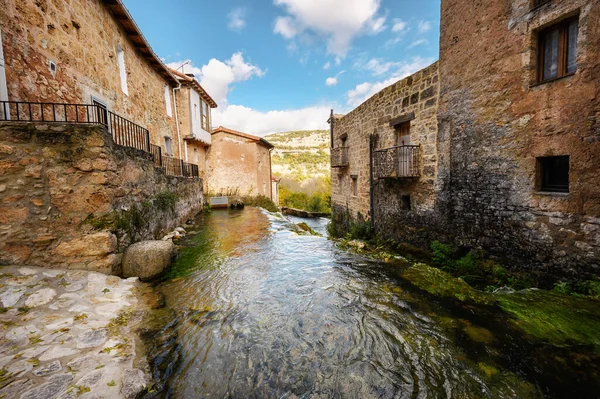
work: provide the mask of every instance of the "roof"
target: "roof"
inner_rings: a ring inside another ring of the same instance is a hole
[[[217,108],[217,104],[214,100],[204,89],[196,79],[183,73],[170,68],[169,67],[170,72],[180,81],[187,85],[190,85],[196,89],[199,93],[202,98],[209,104],[211,108]]]
[[[263,138],[246,133],[241,132],[221,126],[217,127],[219,128],[214,129],[210,134],[223,133],[227,133],[241,137],[243,137],[251,140],[263,145],[271,150],[275,146]]]
[[[124,30],[129,40],[140,54],[144,57],[153,68],[168,81],[175,85],[179,82],[171,73],[169,69],[154,52],[145,38],[129,12],[126,8],[121,0],[100,0],[112,13],[114,18],[117,22]]]

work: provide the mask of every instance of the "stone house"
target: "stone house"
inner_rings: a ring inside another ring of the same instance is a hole
[[[272,186],[271,159],[271,150],[275,147],[266,140],[262,138],[220,126],[212,131],[212,143],[207,154],[207,174],[205,190],[209,193],[227,195],[263,195],[273,200]]]
[[[217,104],[198,82],[192,74],[187,74],[171,69],[171,73],[177,78],[181,86],[176,92],[177,107],[176,116],[179,131],[183,140],[184,161],[198,165],[200,177],[205,177],[206,165],[206,155],[211,144],[211,109],[216,108]]]
[[[74,0],[69,2],[59,1],[3,0],[0,9],[0,20],[4,65],[0,72],[0,87],[8,90],[0,89],[0,101],[16,101],[70,104],[95,104],[149,130],[151,143],[161,147],[163,153],[178,158],[183,158],[183,139],[179,136],[175,120],[173,90],[178,87],[179,81],[155,54],[123,4],[120,0]],[[4,104],[8,113],[15,117],[16,111],[14,104]],[[41,108],[34,106],[32,111],[21,108],[20,113],[39,113]]]
[[[400,92],[402,87],[413,86],[407,105],[412,106],[412,95],[428,89],[428,81],[415,85],[424,76],[422,71],[385,89],[345,116],[332,118],[333,148],[342,147],[345,134],[347,149],[335,150],[348,155],[345,165],[332,168],[334,214],[341,220],[346,214],[355,219],[358,212],[373,221],[377,231],[398,241],[424,246],[437,239],[469,248],[480,248],[504,260],[507,265],[557,276],[597,273],[600,262],[600,186],[597,181],[600,168],[600,104],[600,2],[593,0],[522,0],[475,2],[460,0],[442,0],[439,63],[426,69],[433,75],[432,68],[439,71],[439,77],[431,80],[432,90],[440,93],[431,98],[431,116],[423,103],[417,106],[421,112],[403,106],[407,94]],[[419,143],[418,160],[412,162],[398,152],[378,151],[391,145],[391,124],[411,118],[410,144]],[[403,164],[418,165],[418,176],[405,176],[393,171]],[[432,118],[438,122],[416,128],[419,118]],[[373,147],[373,156],[369,157],[369,142]],[[373,173],[372,184],[368,178],[369,170]]]

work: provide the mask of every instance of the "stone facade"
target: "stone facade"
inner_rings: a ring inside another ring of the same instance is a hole
[[[171,98],[170,108],[174,106],[173,90],[177,85],[177,80],[154,54],[120,2],[106,2],[102,0],[41,1],[1,0],[0,5],[0,20],[9,100],[66,103],[91,104],[93,99],[100,101],[110,110],[148,129],[153,144],[165,147],[165,136],[173,139],[173,156],[183,158],[183,144],[176,127],[173,109],[168,116],[165,90]],[[127,94],[122,90],[119,63],[119,51],[123,52],[127,81]],[[56,70],[50,71],[50,62],[54,63]]]
[[[459,0],[443,0],[442,5],[440,60],[441,92],[439,119],[440,184],[446,188],[439,207],[447,212],[447,222],[458,241],[469,246],[480,246],[503,256],[513,265],[555,267],[558,273],[585,270],[597,272],[600,262],[600,188],[597,180],[600,169],[600,102],[600,3],[594,0],[550,1],[537,8],[528,0],[494,1],[482,3]],[[573,75],[542,84],[537,83],[538,68],[537,39],[541,30],[573,15],[578,17],[577,70]],[[548,156],[569,156],[569,193],[540,192],[538,185],[539,165],[536,158]],[[479,22],[464,24],[465,19]]]
[[[50,124],[3,123],[0,128],[0,264],[25,264],[44,267],[93,270],[117,275],[120,270],[120,255],[126,245],[134,241],[159,238],[166,232],[191,218],[203,207],[202,181],[198,179],[166,176],[161,169],[156,169],[149,154],[134,149],[115,146],[110,135],[103,126]]]
[[[207,155],[207,168],[206,191],[212,194],[233,195],[263,195],[272,199],[271,152],[273,146],[265,140],[248,134],[225,128],[219,127],[212,132],[212,142]]]
[[[333,139],[334,148],[347,147],[348,157],[348,166],[332,169],[332,200],[337,214],[346,213],[346,209],[353,218],[360,214],[364,218],[376,220],[378,228],[386,234],[391,233],[404,224],[402,220],[407,217],[416,217],[433,211],[437,195],[437,153],[436,149],[437,131],[437,112],[439,88],[438,64],[436,63],[386,88],[343,117],[335,118]],[[419,178],[378,178],[374,175],[373,184],[373,205],[371,210],[370,193],[370,140],[374,150],[389,148],[398,145],[398,134],[397,127],[401,122],[410,124],[410,144],[418,146],[418,170]],[[410,209],[405,209],[402,198],[410,195]]]
[[[387,100],[394,86],[385,89],[344,117],[334,119],[334,139],[347,132],[350,161],[346,176],[356,173],[359,180],[359,196],[341,195],[336,184],[337,169],[332,169],[334,213],[339,217],[347,210],[353,218],[357,212],[374,218],[376,230],[390,238],[423,246],[436,239],[466,247],[483,249],[514,269],[533,270],[547,276],[577,276],[588,273],[598,274],[600,254],[600,187],[597,182],[600,168],[600,106],[598,100],[600,92],[600,3],[590,0],[548,1],[536,7],[531,0],[473,2],[462,0],[443,0],[442,4],[437,121],[437,128],[429,124],[423,131],[428,140],[421,145],[422,168],[419,179],[392,180],[374,183],[373,215],[369,214],[369,200],[367,135],[374,134],[381,138],[388,119],[397,116],[394,100],[401,106],[402,96]],[[544,30],[568,18],[577,20],[576,71],[560,78],[539,84],[539,39]],[[542,163],[546,157],[568,156],[568,184],[559,191],[542,187],[541,181],[548,172]],[[397,197],[411,194],[409,207]],[[357,156],[353,137],[361,137]],[[396,85],[407,85],[405,79]],[[416,85],[415,91],[426,88]]]

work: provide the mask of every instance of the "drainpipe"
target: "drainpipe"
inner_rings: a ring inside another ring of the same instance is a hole
[[[269,150],[269,168],[270,174],[269,185],[270,195],[270,199],[273,200],[273,195],[272,186],[273,182],[272,169],[272,164],[271,159],[273,148],[272,148],[270,149]]]
[[[374,203],[374,196],[373,189],[374,185],[373,166],[373,156],[374,144],[376,136],[372,133],[369,137],[369,165],[370,181],[369,179],[370,187],[369,198],[370,206],[371,222],[371,226],[374,227],[375,225]]]
[[[174,106],[176,129],[178,140],[178,149],[180,157],[181,158],[181,146],[181,139],[179,126],[178,117],[177,103],[175,91],[180,90],[181,86],[181,82],[178,82],[178,86],[177,87],[172,89]],[[185,156],[185,162],[187,162],[187,151],[186,149]]]
[[[334,145],[333,135],[334,123],[334,114],[333,109],[331,109],[330,116],[330,121],[329,119],[330,125],[330,148],[333,149]]]

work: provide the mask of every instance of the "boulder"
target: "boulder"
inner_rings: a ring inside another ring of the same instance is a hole
[[[174,252],[174,245],[168,241],[156,240],[154,241],[144,241],[136,243],[128,247],[124,254],[122,263],[123,273],[123,277],[138,277],[143,280],[147,280],[159,275],[168,268],[172,260]]]

